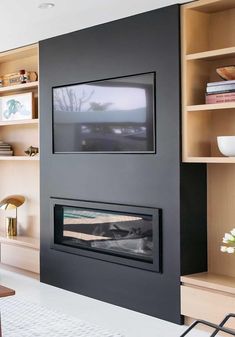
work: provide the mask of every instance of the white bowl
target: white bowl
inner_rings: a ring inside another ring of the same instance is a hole
[[[235,157],[235,136],[219,136],[218,138],[217,136],[217,141],[220,152],[225,156],[231,157]]]

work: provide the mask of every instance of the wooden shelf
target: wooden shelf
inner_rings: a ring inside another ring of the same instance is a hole
[[[235,278],[230,276],[214,274],[212,273],[197,273],[199,274],[194,274],[181,277],[181,281],[184,285],[188,285],[200,287],[218,291],[227,292],[227,293],[235,295]]]
[[[231,109],[235,109],[235,102],[229,102],[227,103],[221,103],[213,104],[209,104],[193,105],[187,106],[186,110],[189,112],[192,111],[204,111],[209,110],[207,111],[214,110],[218,110]]]
[[[183,162],[200,163],[222,163],[220,164],[227,163],[235,163],[235,157],[187,157],[183,159]]]
[[[31,44],[33,45],[29,45],[15,49],[10,50],[3,52],[0,53],[0,61],[1,63],[19,61],[17,60],[21,60],[24,58],[26,59],[34,56],[38,54],[38,45],[36,44]]]
[[[16,85],[8,86],[4,87],[0,87],[0,94],[2,93],[18,91],[24,90],[33,89],[38,87],[38,81],[34,81],[36,82],[32,82]]]
[[[203,13],[214,13],[223,11],[233,9],[235,8],[235,4],[233,0],[206,0],[202,1],[198,1],[186,4],[185,7],[187,9],[191,9],[196,10]]]
[[[35,125],[39,124],[39,119],[31,119],[27,120],[23,120],[7,121],[0,121],[0,126],[6,126],[23,125],[28,125],[37,124]]]
[[[23,236],[7,237],[5,233],[0,233],[0,242],[2,243],[15,245],[22,246],[34,249],[39,250],[40,244],[40,243],[39,239],[25,236]]]
[[[0,156],[0,161],[38,161],[40,160],[39,156],[30,157],[28,156]]]
[[[194,60],[209,60],[213,61],[214,60],[230,58],[235,57],[235,47],[228,47],[230,48],[225,48],[208,51],[207,51],[196,53],[186,55],[186,59],[187,61]]]

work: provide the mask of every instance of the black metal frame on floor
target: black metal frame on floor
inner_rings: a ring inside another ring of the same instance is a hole
[[[210,336],[211,337],[212,337],[216,336],[219,332],[223,332],[230,335],[235,336],[235,331],[227,328],[224,328],[225,323],[231,318],[235,318],[235,314],[231,313],[227,315],[226,315],[219,325],[214,324],[203,320],[198,320],[193,323],[192,324],[180,337],[184,337],[185,336],[193,329],[198,325],[201,324],[201,325],[205,325],[215,330],[214,331]]]

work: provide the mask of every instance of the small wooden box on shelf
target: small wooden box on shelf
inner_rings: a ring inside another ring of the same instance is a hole
[[[6,121],[0,120],[0,140],[11,145],[14,152],[14,156],[0,156],[0,199],[12,194],[20,194],[26,197],[26,204],[20,208],[18,214],[18,224],[19,236],[13,238],[9,238],[4,235],[4,212],[0,212],[0,237],[1,263],[30,271],[35,273],[39,273],[39,234],[40,230],[39,209],[39,155],[32,157],[26,155],[25,152],[31,145],[39,148],[39,123],[38,100],[38,91],[39,81],[30,82],[0,87],[0,97],[17,94],[32,92],[35,104],[35,114],[33,119],[13,120]],[[0,53],[0,76],[18,72],[23,69],[38,73],[38,45],[36,44]]]
[[[208,270],[203,273],[195,274],[181,277],[181,313],[189,319],[205,319],[218,324],[225,315],[235,309],[235,255],[219,252],[224,233],[235,227],[235,209],[234,205],[235,177],[235,157],[225,157],[219,151],[217,144],[217,136],[224,136],[235,135],[235,102],[229,103],[205,104],[205,95],[207,82],[222,81],[216,73],[217,66],[235,65],[235,0],[200,0],[182,6],[181,18],[182,48],[182,161],[190,163],[207,163],[207,216]]]

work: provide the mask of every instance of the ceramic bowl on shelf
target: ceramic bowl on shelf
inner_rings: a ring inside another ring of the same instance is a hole
[[[225,156],[230,157],[235,157],[235,136],[219,136],[218,138],[217,136],[217,141],[220,152]]]
[[[227,80],[235,80],[235,65],[229,65],[231,66],[218,67],[216,70],[217,73],[222,79]]]

